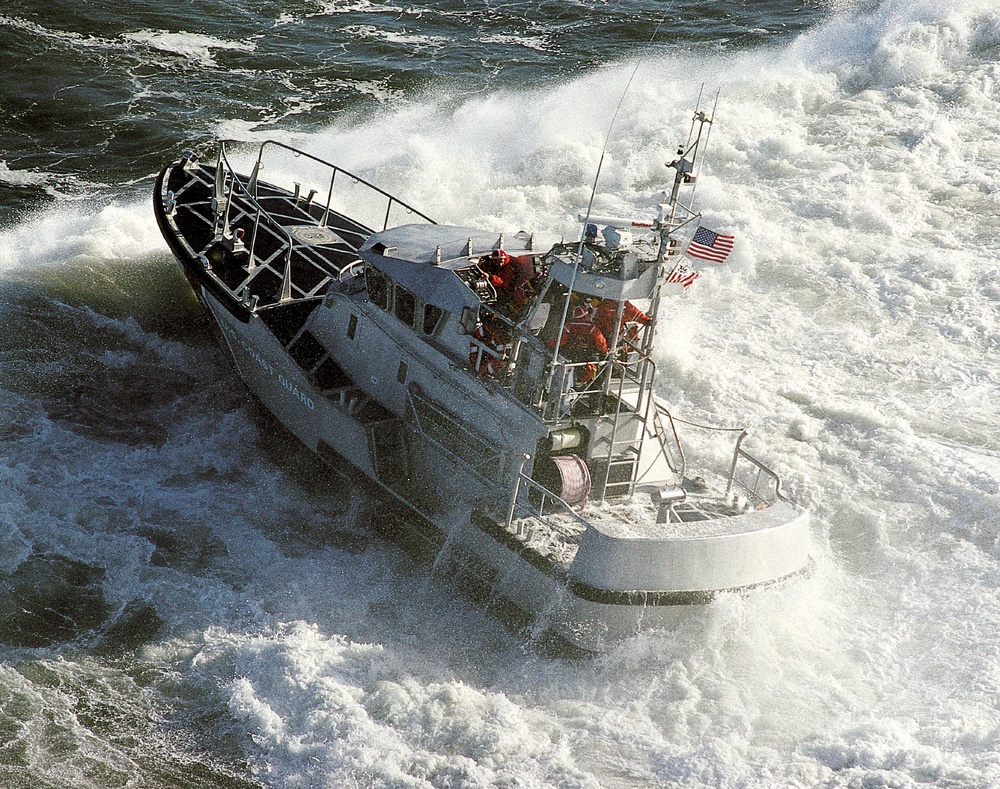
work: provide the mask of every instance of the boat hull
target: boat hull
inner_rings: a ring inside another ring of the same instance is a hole
[[[378,318],[364,296],[341,286],[333,274],[327,291],[297,303],[279,277],[263,297],[277,300],[258,312],[249,285],[229,285],[209,269],[227,260],[208,261],[198,244],[216,244],[193,219],[188,234],[175,218],[168,184],[180,182],[181,162],[165,169],[157,183],[154,209],[161,228],[197,296],[213,320],[226,351],[249,390],[271,414],[321,460],[343,471],[347,465],[389,497],[405,505],[409,515],[380,529],[432,557],[434,570],[473,590],[491,612],[539,641],[595,652],[645,629],[672,626],[694,605],[705,604],[721,593],[741,591],[793,577],[808,566],[808,517],[781,501],[761,510],[726,516],[724,528],[693,530],[669,523],[654,537],[637,537],[594,524],[573,539],[572,556],[557,556],[526,538],[523,523],[511,520],[521,460],[547,430],[538,418],[489,380],[460,370],[425,343],[411,344],[382,327],[369,336],[379,338],[340,348],[340,344],[361,339]],[[455,418],[450,424],[474,440],[475,434],[500,436],[496,470],[471,474],[474,465],[420,430],[412,392],[422,392]],[[337,370],[336,385],[319,386],[315,361],[305,364],[292,348],[307,333]],[[282,324],[287,312],[292,329]]]
[[[474,509],[471,502],[454,499],[436,513],[416,508],[383,483],[371,458],[369,428],[316,390],[259,318],[243,322],[202,287],[198,294],[218,328],[226,350],[244,383],[269,412],[307,447],[328,463],[347,464],[412,509],[407,522],[382,527],[382,532],[418,546],[425,555],[432,557],[435,571],[473,589],[489,611],[538,641],[596,653],[643,630],[674,627],[690,607],[708,603],[719,594],[744,591],[799,574],[808,560],[808,517],[776,506],[771,528],[749,530],[743,535],[681,539],[622,549],[622,544],[592,529],[584,536],[577,559],[568,570],[520,543],[495,518]],[[646,585],[623,586],[623,580],[635,577],[634,556],[647,555]]]

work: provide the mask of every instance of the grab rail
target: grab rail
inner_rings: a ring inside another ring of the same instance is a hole
[[[398,206],[410,214],[414,214],[431,224],[437,224],[434,220],[393,195],[362,178],[344,169],[313,155],[281,142],[268,140],[261,144],[258,152],[256,172],[263,168],[265,149],[275,148],[287,151],[295,157],[303,157],[329,170],[330,178],[323,220],[324,225],[330,211],[337,174],[340,174],[384,197],[387,201],[382,230],[387,229],[390,216],[394,205]],[[222,149],[225,149],[226,142],[237,144],[231,140],[222,142]],[[254,177],[253,184],[257,183]]]
[[[586,531],[590,528],[589,522],[576,513],[571,506],[560,497],[524,473],[524,466],[531,459],[531,455],[525,454],[521,462],[510,502],[506,523],[506,527],[509,531],[520,506],[524,514],[517,514],[518,520],[528,517],[535,517],[547,522],[549,526],[566,538],[578,539],[580,535],[569,534],[556,528],[554,523],[546,518],[554,512],[545,513],[545,504],[548,499],[557,506],[557,510],[568,516]],[[520,501],[521,497],[522,485],[526,486],[541,494],[541,500],[537,506],[529,502],[525,503]]]
[[[746,430],[743,430],[737,440],[726,492],[727,497],[731,494],[734,485],[738,486],[746,492],[749,498],[759,505],[768,505],[773,503],[759,493],[761,481],[770,481],[774,486],[774,498],[783,501],[788,501],[781,489],[781,479],[777,473],[741,448],[741,444],[748,434]],[[748,485],[736,476],[737,466],[742,458],[756,468],[756,472],[752,485]]]
[[[744,427],[731,428],[700,424],[676,418],[661,403],[656,403],[656,414],[664,416],[669,422],[678,452],[684,464],[684,453],[676,427],[678,423],[706,431],[738,433],[727,478],[726,497],[732,496],[734,487],[742,489],[750,501],[759,506],[768,506],[776,500],[788,501],[781,488],[781,477],[771,468],[742,448],[742,443],[749,434]],[[748,484],[737,476],[742,460],[754,469],[752,482]],[[773,496],[768,498],[762,488],[773,485]],[[668,461],[670,453],[662,435],[660,437],[661,445],[668,454]]]
[[[394,209],[399,208],[433,225],[434,220],[387,192],[346,170],[286,144],[270,140],[260,144],[250,177],[238,174],[230,159],[229,147],[241,144],[232,140],[222,140],[219,145],[212,199],[214,218],[214,234],[217,241],[231,237],[230,218],[235,197],[239,199],[241,214],[249,217],[252,224],[247,252],[249,261],[244,289],[249,295],[249,284],[263,267],[271,267],[282,277],[277,302],[273,305],[261,305],[261,309],[282,304],[300,297],[293,292],[293,254],[306,244],[297,241],[290,228],[275,219],[260,203],[258,197],[258,178],[265,165],[272,166],[276,157],[269,153],[275,150],[285,151],[295,158],[303,158],[320,169],[311,175],[329,179],[322,215],[318,220],[309,209],[318,190],[307,184],[310,190],[305,198],[301,194],[305,167],[292,168],[292,173],[284,173],[285,178],[299,178],[288,191],[295,204],[304,203],[306,212],[301,219],[308,225],[309,217],[319,227],[325,227],[330,216],[335,195],[343,202],[348,187],[335,194],[335,185],[349,177],[351,183],[362,187],[361,193],[352,196],[365,203],[365,194],[376,197],[375,208],[382,217],[382,230],[387,228]],[[258,259],[258,237],[262,226],[278,241],[278,251],[269,254],[266,259]],[[364,233],[374,232],[369,225],[352,216],[351,220]],[[300,289],[302,298],[316,298],[321,294]],[[285,188],[269,181],[269,185],[279,189]],[[242,230],[238,237],[242,243]],[[380,207],[384,202],[384,214]]]

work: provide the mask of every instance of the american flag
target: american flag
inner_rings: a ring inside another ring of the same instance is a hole
[[[676,263],[666,277],[666,282],[681,284],[685,290],[700,276],[699,272],[692,269],[681,263]]]
[[[725,262],[734,245],[735,240],[734,236],[720,234],[699,225],[685,253],[693,257],[721,264]]]

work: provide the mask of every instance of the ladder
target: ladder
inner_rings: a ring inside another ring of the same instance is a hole
[[[614,394],[615,408],[610,415],[612,419],[610,435],[607,444],[607,460],[599,493],[601,501],[609,496],[624,497],[633,495],[637,480],[639,463],[646,432],[646,412],[651,401],[651,388],[653,377],[644,369],[632,371],[632,365],[614,362],[608,372],[613,382],[617,377],[617,390]],[[642,368],[653,363],[646,358],[638,364]],[[632,386],[626,387],[628,381],[632,382]]]

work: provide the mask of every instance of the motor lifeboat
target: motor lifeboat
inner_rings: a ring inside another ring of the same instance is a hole
[[[499,235],[461,226],[441,225],[395,196],[338,166],[275,141],[263,142],[248,160],[244,148],[224,141],[206,162],[190,151],[163,169],[154,186],[154,208],[160,228],[247,387],[321,462],[365,480],[395,513],[388,529],[434,556],[433,571],[471,586],[488,609],[532,638],[595,652],[647,628],[669,626],[687,607],[798,575],[809,565],[808,515],[785,495],[778,473],[745,448],[746,431],[685,423],[656,397],[653,346],[664,303],[683,294],[695,277],[684,256],[699,218],[679,196],[692,181],[702,130],[712,119],[698,112],[696,138],[678,153],[673,191],[647,220],[582,215],[580,240],[539,249],[527,232]],[[695,467],[690,449],[709,440],[723,445],[708,454],[716,464]]]

